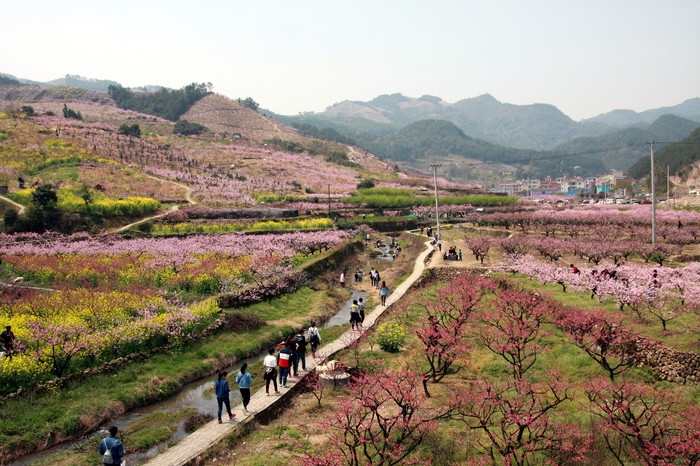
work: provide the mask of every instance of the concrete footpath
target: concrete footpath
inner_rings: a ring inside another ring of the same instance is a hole
[[[233,420],[219,425],[216,419],[211,421],[194,432],[175,445],[162,452],[145,464],[155,466],[177,466],[184,465],[206,451],[239,426],[254,420],[256,413],[260,413],[279,402],[287,396],[293,396],[289,393],[302,378],[304,374],[287,382],[289,388],[279,388],[281,393],[277,395],[271,393],[268,397],[263,388],[252,395],[248,407],[251,414],[244,415],[241,404],[232,407],[232,412],[236,414]],[[363,327],[371,327],[386,308],[402,297],[406,292],[421,276],[425,267],[426,258],[433,249],[429,242],[425,242],[426,248],[416,259],[413,272],[404,282],[397,286],[387,298],[385,306],[381,305],[376,306],[373,311],[365,316]],[[328,358],[357,340],[363,332],[350,329],[332,342],[322,344],[317,353],[318,358],[306,357],[307,372],[312,370],[326,358]],[[128,454],[125,459],[128,463]],[[221,417],[226,418],[225,414]]]

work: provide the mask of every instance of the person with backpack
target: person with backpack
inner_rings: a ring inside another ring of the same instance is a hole
[[[99,452],[102,456],[102,463],[110,465],[119,464],[123,464],[124,451],[122,442],[116,436],[118,432],[118,427],[114,425],[109,427],[108,432],[109,432],[109,436],[102,439],[100,443]]]
[[[296,375],[298,368],[299,362],[301,362],[303,371],[306,371],[305,362],[305,354],[307,343],[306,339],[301,329],[293,339],[296,356],[294,363],[294,371]]]
[[[308,330],[309,340],[311,347],[312,357],[316,358],[316,353],[317,349],[320,344],[321,340],[319,330],[316,326],[316,324],[313,320]]]
[[[218,374],[218,379],[215,384],[215,390],[218,407],[218,423],[221,424],[222,420],[221,418],[223,405],[225,404],[230,421],[236,416],[231,411],[229,398],[230,390],[227,379],[228,371],[223,371]]]

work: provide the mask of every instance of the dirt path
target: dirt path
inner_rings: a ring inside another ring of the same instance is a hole
[[[173,211],[177,211],[179,208],[176,204],[167,212],[148,217],[114,229],[108,230],[102,234],[106,235],[123,232],[136,225],[155,219],[162,217]],[[185,189],[185,199],[189,205],[194,205],[198,203],[192,199],[192,188],[183,184],[172,181],[171,180],[163,179],[147,174],[145,176],[155,180],[170,183]]]
[[[223,424],[218,424],[217,420],[213,420],[185,438],[180,442],[157,456],[145,464],[153,466],[180,466],[188,463],[202,454],[229,434],[240,425],[245,425],[252,421],[256,414],[267,410],[275,405],[289,401],[293,396],[293,389],[303,378],[303,374],[299,377],[287,379],[289,388],[281,388],[281,393],[267,396],[262,388],[252,396],[249,404],[250,414],[244,413],[241,404],[231,408],[236,415],[233,420]],[[425,267],[426,258],[434,248],[426,241],[423,251],[415,258],[413,271],[409,277],[395,288],[387,300],[385,306],[379,305],[368,313],[363,324],[364,329],[371,327],[386,308],[401,298],[420,277]],[[307,358],[306,363],[309,372],[325,359],[329,358],[361,337],[363,331],[349,330],[332,342],[324,342],[319,349],[317,358]]]
[[[18,214],[22,214],[25,210],[25,206],[16,202],[5,196],[0,195],[0,199],[1,199],[16,207],[18,207]]]

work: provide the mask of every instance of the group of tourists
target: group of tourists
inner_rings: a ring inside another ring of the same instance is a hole
[[[355,275],[355,282],[358,283],[362,282],[363,276],[363,271],[359,266],[356,268]]]
[[[301,363],[301,371],[306,371],[306,362],[305,357],[307,346],[311,347],[312,357],[316,358],[316,353],[321,341],[320,333],[313,320],[308,330],[308,341],[302,330],[295,336],[291,336],[282,341],[277,347],[268,349],[268,355],[264,358],[263,363],[265,370],[263,378],[266,383],[266,394],[269,396],[270,383],[272,382],[276,395],[280,393],[278,386],[278,380],[281,388],[288,388],[287,383],[289,377],[297,377],[299,372],[299,363]]]
[[[453,246],[443,253],[443,259],[445,260],[449,260],[462,261],[462,253],[461,249],[457,250],[456,247]]]

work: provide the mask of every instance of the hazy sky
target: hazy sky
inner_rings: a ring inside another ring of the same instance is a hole
[[[369,100],[381,94],[400,93],[412,97],[435,95],[451,103],[490,92],[498,101],[515,104],[550,103],[577,121],[616,109],[644,110],[678,104],[689,98],[700,96],[700,1],[696,0],[510,0],[456,1],[370,0],[336,1],[272,0],[223,1],[139,0],[66,0],[60,1],[0,0],[1,72],[42,82],[72,74],[116,81],[127,87],[154,84],[178,89],[192,82],[212,82],[215,92],[234,98],[252,97],[265,109],[290,116],[305,111],[320,111],[341,100]]]

